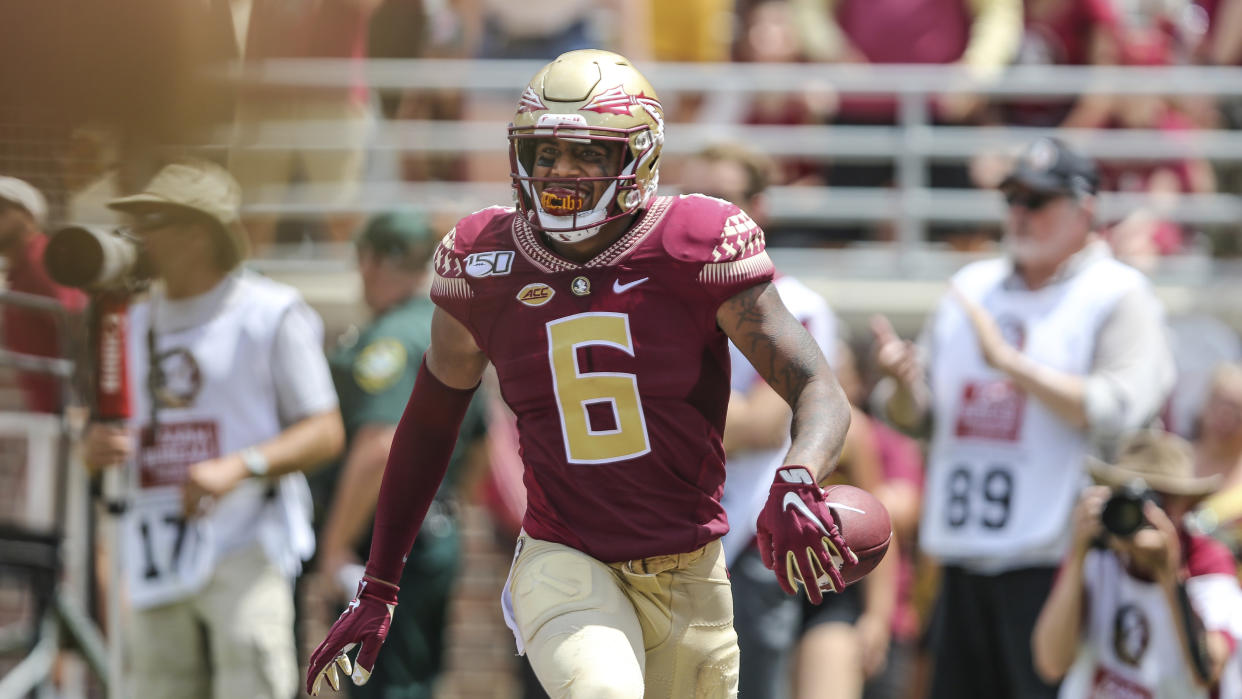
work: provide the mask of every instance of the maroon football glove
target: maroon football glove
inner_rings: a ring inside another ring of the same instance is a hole
[[[363,685],[369,680],[379,652],[389,630],[393,613],[397,604],[398,587],[366,575],[360,582],[355,597],[332,626],[327,636],[311,656],[307,677],[307,693],[317,696],[325,677],[333,690],[339,690],[340,682],[336,667],[351,677],[355,685]],[[352,668],[346,653],[361,644]]]
[[[782,589],[788,594],[797,594],[797,584],[801,582],[812,604],[822,603],[821,586],[837,593],[846,587],[839,567],[845,562],[857,563],[857,557],[847,546],[840,533],[835,516],[826,503],[823,491],[816,483],[809,470],[801,466],[786,466],[777,471],[766,503],[757,520],[757,539],[764,565],[775,572]]]

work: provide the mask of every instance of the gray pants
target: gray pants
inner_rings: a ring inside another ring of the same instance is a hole
[[[790,659],[802,630],[802,601],[800,597],[786,595],[779,585],[773,572],[764,567],[757,547],[748,547],[730,567],[734,605],[734,627],[737,633],[740,652],[739,699],[786,699],[790,696],[789,669]]]

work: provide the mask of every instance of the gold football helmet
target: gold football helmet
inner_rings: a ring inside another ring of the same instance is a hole
[[[531,225],[558,241],[572,243],[594,236],[605,223],[634,212],[648,203],[657,188],[659,159],[664,137],[664,116],[658,97],[649,82],[622,55],[600,50],[576,50],[561,55],[538,72],[522,94],[509,133],[511,175],[518,208]],[[619,172],[605,177],[557,178],[534,178],[531,173],[537,140],[551,137],[577,142],[595,141],[620,142],[626,145]],[[550,212],[575,209],[560,201],[542,202],[535,192],[534,183],[559,183],[571,190],[602,180],[611,182],[592,209],[562,215]]]

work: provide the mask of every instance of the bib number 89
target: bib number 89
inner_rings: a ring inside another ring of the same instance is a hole
[[[953,528],[961,528],[975,517],[984,529],[1003,529],[1009,520],[1013,487],[1013,476],[1005,466],[993,465],[983,471],[980,478],[976,478],[977,472],[964,466],[955,467],[948,477],[948,499],[946,511],[948,525]]]

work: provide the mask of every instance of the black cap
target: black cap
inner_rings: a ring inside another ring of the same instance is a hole
[[[1040,192],[1053,193],[1094,194],[1097,189],[1099,177],[1095,163],[1057,138],[1040,138],[1028,145],[1019,158],[1013,170],[999,185],[1002,190],[1018,186]]]

